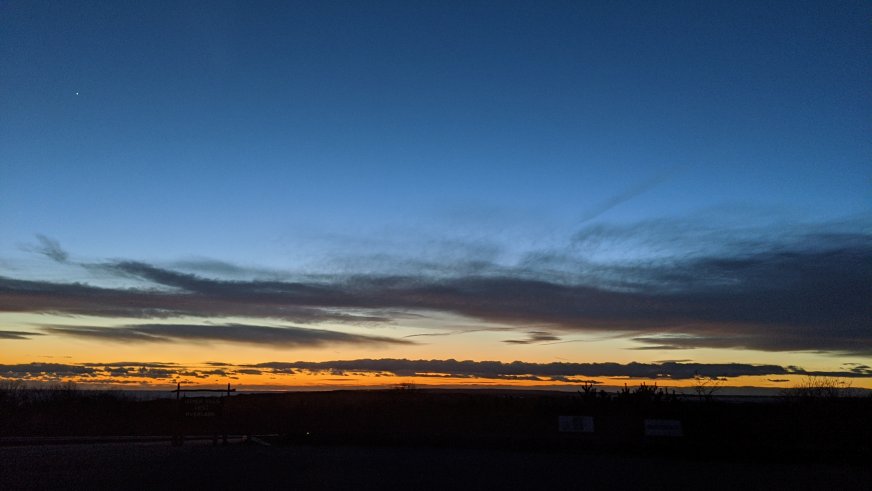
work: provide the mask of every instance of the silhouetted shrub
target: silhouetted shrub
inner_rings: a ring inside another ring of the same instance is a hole
[[[783,392],[783,395],[792,400],[829,400],[856,396],[855,392],[852,388],[850,382],[834,377],[808,376],[800,382]]]
[[[694,384],[692,387],[700,400],[710,401],[715,393],[720,390],[724,382],[723,379],[712,377],[705,377],[695,373],[694,378]]]

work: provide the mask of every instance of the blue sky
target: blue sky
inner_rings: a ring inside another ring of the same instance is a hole
[[[2,142],[4,250],[40,232],[59,238],[81,254],[206,254],[243,261],[252,247],[278,261],[287,236],[341,233],[377,235],[386,228],[416,227],[438,235],[455,233],[452,217],[461,215],[469,228],[502,229],[508,221],[567,232],[612,198],[652,183],[649,189],[595,218],[601,221],[629,221],[685,215],[713,207],[742,205],[815,222],[868,212],[872,197],[870,162],[870,11],[859,3],[599,3],[358,3],[144,4],[5,2],[3,8]]]
[[[3,2],[0,8],[0,277],[103,284],[141,281],[123,267],[94,268],[111,261],[141,261],[158,267],[216,278],[289,278],[296,274],[502,275],[606,285],[619,288],[651,281],[667,290],[666,267],[695,268],[717,258],[774,258],[777,251],[793,251],[808,259],[834,250],[866,255],[860,244],[872,234],[872,117],[871,7],[863,2],[300,2]],[[58,262],[39,255],[54,244],[72,259]],[[870,326],[846,321],[868,342]],[[843,258],[821,269],[837,275]],[[743,277],[736,282],[757,285],[757,278]]]

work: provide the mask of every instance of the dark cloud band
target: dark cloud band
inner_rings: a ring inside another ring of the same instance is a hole
[[[23,331],[0,331],[0,340],[6,339],[11,340],[16,339],[20,340],[29,339],[30,337],[43,335],[40,333],[29,332]]]
[[[238,324],[205,325],[191,324],[140,324],[120,327],[44,326],[42,330],[53,334],[131,343],[152,342],[201,341],[238,343],[284,347],[311,347],[329,344],[415,344],[407,340],[384,337],[358,335],[333,331],[295,327],[279,327]]]

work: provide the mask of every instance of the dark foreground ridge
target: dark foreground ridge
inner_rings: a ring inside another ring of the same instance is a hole
[[[160,487],[157,478],[147,477],[150,467],[163,476],[177,472],[173,482],[184,482],[188,473],[231,472],[213,483],[223,488],[260,479],[264,485],[295,482],[302,487],[335,487],[374,488],[378,482],[419,487],[424,482],[456,487],[473,487],[489,473],[493,481],[535,488],[539,484],[584,487],[579,480],[617,488],[675,489],[681,483],[725,489],[744,481],[722,474],[731,469],[768,484],[766,489],[869,489],[872,477],[866,465],[872,458],[872,398],[786,398],[756,403],[686,399],[648,387],[618,393],[554,393],[424,390],[406,387],[394,390],[240,394],[226,398],[222,406],[164,399],[140,401],[115,394],[68,390],[34,395],[4,393],[0,423],[0,489],[22,488],[54,477],[79,476],[85,488],[102,483],[107,487],[128,478]],[[76,468],[75,460],[85,456],[106,466]],[[177,433],[185,434],[185,445],[173,447],[169,444]],[[228,444],[212,446],[214,436],[228,433]],[[346,480],[356,475],[361,481],[354,485]]]

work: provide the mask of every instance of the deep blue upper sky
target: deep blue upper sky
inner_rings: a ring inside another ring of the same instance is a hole
[[[585,225],[705,215],[711,226],[770,220],[810,223],[868,216],[872,199],[872,89],[872,7],[866,2],[256,2],[57,2],[3,1],[0,8],[0,252],[8,258],[36,233],[50,235],[80,256],[176,259],[202,255],[240,262],[291,266],[328,251],[363,255],[440,241],[536,248],[560,242]]]

